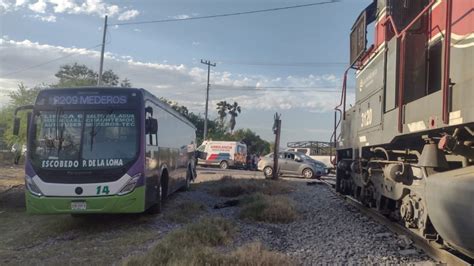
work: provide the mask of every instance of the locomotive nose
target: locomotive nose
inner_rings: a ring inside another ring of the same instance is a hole
[[[427,178],[426,189],[426,202],[429,215],[432,223],[436,230],[444,240],[454,247],[471,257],[474,257],[474,184],[474,166],[464,168],[440,173],[432,175]]]

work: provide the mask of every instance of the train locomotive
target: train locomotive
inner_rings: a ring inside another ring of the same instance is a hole
[[[351,30],[350,39],[350,66],[345,73],[340,104],[335,109],[333,140],[336,144],[336,190],[343,194],[350,195],[364,204],[398,221],[414,232],[428,240],[436,242],[474,259],[474,22],[474,0],[374,0],[357,18]],[[348,73],[351,69],[355,71],[355,92],[347,89]],[[373,29],[373,44],[368,43],[368,29]],[[355,101],[348,101],[347,96],[355,93]]]

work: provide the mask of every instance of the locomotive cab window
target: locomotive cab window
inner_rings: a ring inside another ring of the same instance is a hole
[[[442,82],[442,51],[443,45],[441,40],[429,47],[428,58],[428,69],[427,94],[430,94],[440,90]]]
[[[428,26],[427,20],[428,16],[426,14],[420,18],[406,31],[404,42],[399,44],[408,47],[404,54],[400,53],[400,62],[405,62],[400,66],[399,71],[403,68],[404,76],[404,92],[403,103],[409,103],[427,95],[427,88],[428,54],[427,50],[428,42],[427,26]],[[392,16],[399,31],[405,29],[420,13],[428,4],[428,0],[392,0],[390,3],[390,11]]]
[[[371,32],[371,36],[373,36],[374,28],[374,22],[376,18],[376,12],[377,10],[376,1],[374,1],[361,13],[351,29],[350,40],[350,64],[353,65],[367,52],[367,37],[368,27],[370,24],[369,32]]]

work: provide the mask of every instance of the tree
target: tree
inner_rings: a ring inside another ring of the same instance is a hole
[[[126,78],[122,80],[120,84],[120,87],[127,88],[131,88],[132,86],[132,85],[129,79],[127,78]]]
[[[229,106],[228,111],[229,115],[230,113],[231,118],[229,124],[230,122],[230,127],[231,133],[232,133],[234,129],[236,124],[236,120],[235,119],[241,111],[241,107],[239,106],[237,102],[234,102],[233,104]]]
[[[21,121],[20,128],[20,132],[19,136],[13,136],[13,122],[14,110],[18,107],[26,105],[33,105],[38,94],[41,89],[38,87],[30,88],[26,87],[22,82],[18,86],[17,90],[11,91],[8,95],[9,99],[10,99],[6,107],[2,108],[0,111],[0,127],[4,128],[4,133],[2,137],[3,142],[4,140],[8,145],[12,145],[14,143],[18,143],[22,144],[26,143],[26,133],[27,121],[26,112],[20,112],[18,117],[20,117]]]
[[[89,86],[93,86],[97,85],[98,73],[89,68],[85,65],[81,65],[77,63],[70,65],[62,65],[59,70],[55,75],[59,80],[57,84],[52,85],[52,87],[70,87]],[[105,86],[116,86],[120,85],[120,87],[132,87],[130,80],[126,78],[121,81],[118,75],[111,70],[106,70],[102,76],[102,84]]]
[[[102,77],[102,81],[104,85],[111,86],[117,86],[119,83],[119,79],[118,75],[117,75],[111,70],[107,70],[103,73]],[[98,77],[98,74],[97,75]]]
[[[59,80],[55,87],[65,87],[86,86],[91,86],[97,84],[97,80],[98,74],[96,73],[85,65],[80,65],[75,63],[72,65],[62,65],[59,70],[55,75]]]
[[[218,110],[219,120],[222,127],[224,127],[225,117],[226,119],[228,108],[229,110],[230,105],[225,101],[219,101],[221,102],[217,103],[217,107],[216,109]]]
[[[269,142],[262,139],[256,133],[249,129],[240,129],[231,134],[226,134],[218,140],[233,141],[240,141],[246,144],[248,148],[248,154],[257,154],[264,155],[270,153],[271,146]]]

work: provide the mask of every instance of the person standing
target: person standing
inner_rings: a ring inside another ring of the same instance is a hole
[[[13,163],[18,166],[22,151],[21,147],[19,143],[14,143],[12,146],[11,151],[13,154],[14,158]]]

